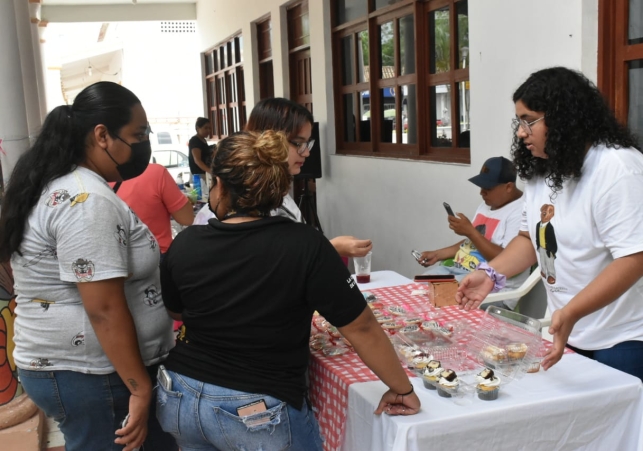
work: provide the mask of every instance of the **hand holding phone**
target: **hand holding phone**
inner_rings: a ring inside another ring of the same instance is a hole
[[[121,428],[125,428],[127,426],[130,416],[130,414],[128,413],[121,424]],[[138,448],[133,448],[132,451],[139,451],[140,449],[140,447],[136,447]]]
[[[412,250],[411,253],[416,260],[416,261],[420,262],[422,258],[422,254],[419,252],[415,250]]]
[[[443,202],[443,205],[445,209],[448,214],[448,215],[456,217],[454,216],[456,216],[449,204],[445,202]]]

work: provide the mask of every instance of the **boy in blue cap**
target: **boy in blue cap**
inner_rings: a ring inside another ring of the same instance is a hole
[[[468,180],[482,189],[479,190],[483,201],[476,211],[472,222],[464,214],[458,213],[454,216],[448,215],[449,228],[464,239],[450,246],[435,250],[423,252],[417,263],[425,267],[432,266],[425,274],[454,274],[458,281],[477,268],[480,263],[489,261],[496,257],[503,249],[518,233],[520,229],[523,203],[522,192],[516,186],[516,171],[511,161],[504,157],[492,157],[485,162],[479,174]],[[528,271],[525,272],[507,281],[505,290],[519,287],[528,276]],[[513,309],[518,299],[504,301],[506,306]]]

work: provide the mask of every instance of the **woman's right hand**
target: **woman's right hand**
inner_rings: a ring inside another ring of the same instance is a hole
[[[116,431],[116,435],[121,436],[115,440],[115,444],[126,445],[123,451],[131,451],[135,449],[140,448],[143,444],[147,435],[149,409],[151,398],[151,392],[147,395],[130,395],[129,406],[129,418],[126,426]]]
[[[464,310],[476,309],[492,290],[494,286],[494,282],[489,277],[484,270],[476,270],[464,278],[461,282],[455,296],[457,301]]]
[[[372,250],[373,245],[371,240],[361,240],[351,236],[339,236],[329,240],[341,257],[362,257]]]
[[[389,415],[412,415],[416,414],[420,411],[421,403],[415,392],[414,392],[409,395],[403,396],[389,389],[382,397],[378,406],[374,413],[378,415],[382,413]]]

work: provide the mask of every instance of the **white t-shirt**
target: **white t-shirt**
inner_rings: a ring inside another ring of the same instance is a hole
[[[282,206],[270,212],[271,216],[281,216],[289,218],[295,222],[302,223],[304,222],[300,211],[293,198],[288,194],[284,197]],[[203,225],[207,224],[209,219],[216,217],[206,205],[198,212],[193,223],[195,225]]]
[[[476,211],[472,223],[488,241],[505,248],[511,240],[517,236],[520,229],[524,196],[498,209],[493,210],[483,202],[479,206]],[[467,237],[461,245],[454,259],[454,266],[473,272],[478,265],[487,261]],[[519,287],[529,275],[529,270],[528,270],[507,280],[506,289],[513,289]],[[509,304],[514,307],[518,300],[512,300]]]
[[[88,169],[80,167],[72,172],[50,183],[34,207],[27,221],[24,237],[20,247],[23,256],[14,253],[11,260],[17,297],[14,358],[17,366],[23,369],[48,371],[69,370],[94,374],[106,374],[114,372],[114,367],[102,350],[84,307],[76,284],[125,277],[124,291],[135,325],[141,354],[145,365],[151,365],[165,358],[174,344],[171,321],[166,312],[162,301],[158,266],[160,257],[158,243],[147,227],[113,191],[102,177]]]
[[[640,198],[643,191],[643,155],[635,149],[616,149],[598,145],[591,148],[586,155],[580,179],[564,181],[563,189],[554,196],[542,177],[534,178],[527,183],[525,191],[525,205],[521,230],[528,231],[535,248],[541,220],[540,213],[542,205],[549,204],[554,206],[554,214],[549,222],[553,228],[553,235],[549,232],[548,241],[556,240],[546,246],[556,249],[554,261],[555,281],[551,284],[543,280],[547,291],[550,311],[562,308],[578,293],[596,278],[598,274],[615,259],[643,251],[643,203]],[[643,283],[640,279],[625,293],[609,305],[579,320],[568,339],[570,344],[584,350],[606,349],[625,341],[636,340],[643,341]]]

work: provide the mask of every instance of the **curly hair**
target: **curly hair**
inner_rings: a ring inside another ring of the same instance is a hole
[[[533,111],[544,113],[544,121],[547,128],[546,142],[544,151],[548,155],[547,159],[534,157],[517,134],[520,125],[516,122],[511,152],[514,163],[521,178],[528,180],[536,176],[544,176],[554,195],[561,190],[565,180],[580,177],[587,146],[599,144],[616,148],[635,148],[640,150],[636,139],[629,129],[618,122],[596,86],[579,72],[563,67],[553,67],[534,72],[513,94],[514,103],[522,101],[527,108]]]
[[[216,185],[216,176],[221,180],[225,193],[229,195],[230,205],[231,210],[238,213],[244,213],[254,216],[268,216],[270,211],[280,207],[290,187],[291,179],[288,168],[288,143],[286,135],[282,132],[268,130],[261,133],[246,131],[239,132],[219,141],[213,161],[211,174]]]

